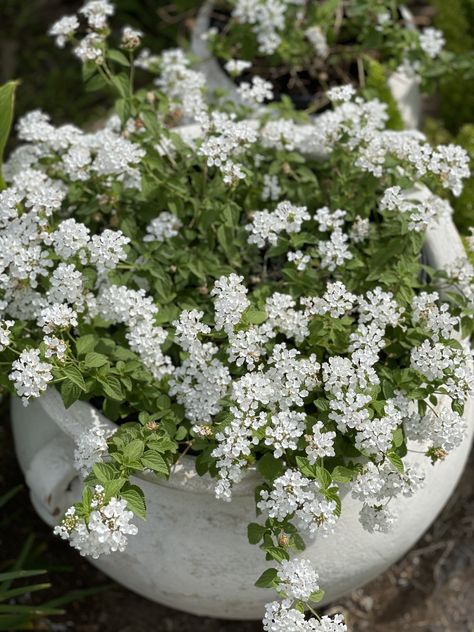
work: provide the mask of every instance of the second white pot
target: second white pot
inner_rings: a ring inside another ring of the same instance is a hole
[[[191,40],[191,52],[197,60],[197,69],[205,75],[207,88],[212,91],[217,90],[224,90],[230,99],[236,103],[242,103],[237,90],[236,85],[232,79],[224,70],[211,51],[205,34],[209,31],[211,24],[211,16],[216,4],[215,0],[206,0],[201,6],[194,24]],[[406,129],[417,129],[420,123],[421,111],[421,98],[418,79],[414,76],[402,71],[396,71],[388,78],[388,85],[396,102]],[[405,19],[410,19],[411,15],[405,8],[404,13]]]

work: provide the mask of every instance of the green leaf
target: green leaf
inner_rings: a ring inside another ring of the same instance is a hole
[[[3,158],[6,145],[10,132],[13,119],[15,92],[19,82],[17,81],[11,81],[0,87],[0,190],[6,187],[2,172],[3,162]]]
[[[104,365],[108,362],[108,358],[105,355],[92,351],[86,354],[84,361],[86,368],[98,368]]]
[[[118,497],[119,493],[122,488],[127,482],[126,478],[121,477],[116,479],[110,480],[104,483],[104,487],[107,498]]]
[[[117,50],[113,49],[109,49],[107,53],[107,57],[117,63],[123,66],[128,67],[130,66],[130,63],[126,56],[121,52]]]
[[[404,467],[403,462],[400,456],[394,452],[392,451],[391,451],[387,453],[388,460],[389,459],[392,464],[400,473],[404,473]]]
[[[277,585],[277,581],[278,571],[273,568],[269,568],[262,573],[255,583],[255,586],[262,588],[269,588]]]
[[[323,599],[325,592],[324,590],[319,590],[312,593],[311,594],[309,600],[312,602],[317,603],[321,601]]]
[[[257,468],[263,478],[271,482],[283,474],[284,470],[284,466],[282,462],[274,457],[270,452],[266,452],[257,463]]]
[[[144,441],[140,439],[135,439],[126,445],[123,450],[123,456],[128,462],[132,462],[137,460],[141,458],[143,454],[144,448]]]
[[[397,428],[393,433],[392,437],[394,446],[398,448],[403,444],[404,440],[404,436],[402,428]]]
[[[115,468],[109,464],[98,462],[93,465],[92,471],[96,478],[102,483],[106,483],[115,479],[117,475]]]
[[[89,334],[82,336],[75,341],[77,354],[80,356],[86,355],[89,352],[93,351],[97,343],[97,338],[92,334]]]
[[[159,454],[151,450],[146,450],[141,459],[140,459],[143,466],[150,469],[166,478],[168,478],[170,471],[169,465],[163,457]]]
[[[84,379],[82,374],[76,366],[72,365],[66,365],[62,370],[64,374],[67,378],[83,391],[86,391],[86,387]]]
[[[305,477],[313,479],[316,478],[316,470],[315,466],[310,464],[307,458],[299,456],[297,456],[296,461],[298,469]]]
[[[342,466],[336,466],[332,472],[332,480],[339,483],[346,483],[351,481],[354,476],[354,471],[346,467]]]
[[[60,392],[64,405],[66,409],[79,399],[82,392],[83,392],[81,388],[67,377],[61,384],[60,388]]]
[[[250,523],[247,528],[248,538],[250,544],[257,544],[263,537],[267,529],[263,526],[257,523]]]
[[[144,495],[142,490],[138,486],[132,485],[120,493],[120,497],[126,500],[129,508],[134,514],[143,519],[146,517],[146,504]]]
[[[269,546],[264,549],[267,555],[267,559],[273,559],[281,563],[284,560],[289,560],[289,556],[288,552],[284,549],[280,547],[274,546]]]
[[[332,480],[331,475],[328,470],[321,466],[316,466],[316,470],[317,478],[320,482],[323,488],[326,489],[331,485]]]
[[[113,376],[109,376],[106,380],[99,380],[102,385],[105,395],[113,400],[122,401],[124,397],[120,381],[117,377]]]

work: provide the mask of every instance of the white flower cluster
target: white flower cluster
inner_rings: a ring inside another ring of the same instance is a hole
[[[237,91],[240,97],[245,104],[255,107],[261,104],[265,101],[273,99],[273,88],[271,83],[258,76],[253,76],[251,82],[243,82],[238,86]]]
[[[84,478],[90,473],[94,464],[102,459],[107,452],[107,439],[113,434],[114,430],[109,428],[104,423],[100,421],[97,411],[92,408],[93,422],[87,432],[82,433],[76,441],[74,453],[74,465]]]
[[[287,8],[291,4],[291,0],[263,0],[259,2],[252,2],[252,0],[237,0],[231,16],[241,23],[250,24],[256,36],[260,53],[268,55],[273,54],[277,49],[281,41],[281,32],[285,26],[285,20]]]
[[[127,545],[129,535],[136,535],[138,531],[136,525],[132,524],[133,513],[127,509],[127,504],[125,500],[112,497],[109,501],[105,502],[104,488],[98,484],[95,488],[91,503],[93,509],[87,523],[77,516],[74,506],[68,509],[61,524],[54,528],[54,533],[63,539],[68,540],[71,546],[79,551],[81,555],[91,557],[95,559],[102,555],[106,555],[116,551],[124,551]]]
[[[306,207],[299,207],[294,205],[288,201],[283,201],[278,204],[274,211],[270,212],[266,210],[254,212],[251,223],[246,226],[246,230],[251,234],[248,240],[250,244],[256,244],[259,248],[263,248],[267,244],[276,245],[279,234],[283,232],[292,233],[300,233],[303,222],[311,219]]]
[[[147,227],[147,235],[144,236],[143,241],[147,242],[162,242],[173,237],[177,236],[182,225],[181,221],[172,213],[164,211],[160,213],[157,217],[153,219]]]
[[[159,89],[163,91],[175,106],[180,109],[185,117],[198,120],[207,110],[204,98],[205,84],[205,76],[201,73],[190,68],[190,62],[188,58],[181,49],[168,49],[161,54],[160,67],[161,75],[154,81]]]
[[[282,590],[288,598],[298,600],[309,601],[312,593],[316,593],[319,589],[319,577],[309,560],[294,558],[290,560],[282,560],[281,567],[277,575],[279,582],[279,590]]]
[[[429,175],[435,175],[443,187],[452,191],[455,196],[459,196],[462,190],[462,181],[469,176],[469,156],[463,148],[453,145],[440,145],[434,148],[426,143],[424,135],[417,131],[410,130],[400,132],[384,129],[387,119],[386,105],[377,100],[365,101],[359,97],[349,100],[352,96],[351,86],[343,86],[331,90],[328,94],[331,98],[341,103],[332,110],[323,112],[314,120],[312,133],[306,135],[306,146],[308,150],[332,152],[334,147],[342,143],[350,150],[357,151],[356,166],[380,178],[382,174],[388,157],[393,156],[406,165],[417,179]]]
[[[303,613],[291,607],[286,601],[282,602],[275,601],[267,604],[265,614],[263,620],[263,630],[266,632],[347,632],[347,627],[341,614],[337,614],[332,618],[325,615],[318,619],[306,619]]]
[[[297,470],[288,469],[283,475],[274,481],[273,487],[270,491],[262,490],[257,506],[260,510],[266,512],[270,517],[282,520],[289,516],[294,516],[300,527],[311,536],[319,535],[325,537],[332,533],[337,519],[337,509],[335,501],[326,499],[322,493],[318,482],[305,477]]]
[[[430,382],[441,382],[443,391],[447,393],[452,398],[464,403],[474,391],[474,373],[471,367],[472,351],[447,344],[425,340],[422,344],[412,349],[411,354],[411,367],[422,375]]]
[[[364,503],[360,512],[360,521],[364,528],[370,532],[389,532],[397,517],[390,509],[388,503],[394,497],[400,494],[406,497],[410,497],[423,486],[425,475],[422,467],[416,464],[409,466],[402,472],[395,469],[387,460],[380,466],[376,466],[373,462],[369,461],[362,472],[352,484],[351,495]]]
[[[208,167],[217,167],[222,172],[225,184],[231,184],[244,178],[245,174],[242,170],[242,165],[234,160],[245,154],[246,149],[252,146],[257,140],[257,129],[254,121],[236,121],[234,116],[218,112],[213,112],[210,117],[203,117],[201,123],[204,134],[204,138],[198,150],[198,155],[205,156]]]
[[[402,191],[399,186],[394,186],[386,189],[380,203],[380,209],[385,210],[396,211],[408,215],[409,219],[408,228],[417,232],[421,232],[425,231],[428,225],[436,223],[451,216],[452,210],[449,202],[435,195],[431,195],[425,199],[417,199]]]
[[[432,59],[436,58],[440,53],[442,51],[445,44],[445,39],[442,31],[431,27],[427,27],[419,34],[420,48]]]

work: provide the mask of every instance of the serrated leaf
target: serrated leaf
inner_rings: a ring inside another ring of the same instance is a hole
[[[325,592],[324,590],[319,590],[312,593],[311,594],[309,600],[312,602],[317,603],[321,601],[323,599]]]
[[[92,334],[88,334],[81,337],[75,341],[77,354],[80,356],[84,355],[94,350],[97,343],[96,337]]]
[[[61,384],[60,392],[64,405],[66,409],[79,399],[83,390],[68,378],[65,378]]]
[[[105,355],[97,353],[92,351],[87,353],[85,357],[84,362],[86,368],[97,368],[101,367],[107,363],[109,359]]]
[[[66,377],[83,391],[86,391],[86,387],[84,379],[82,374],[79,369],[75,366],[71,365],[68,365],[62,368],[63,373]]]
[[[354,471],[346,467],[342,466],[338,466],[333,469],[331,476],[333,481],[340,483],[346,483],[351,481],[354,476]]]
[[[100,380],[105,394],[106,396],[118,401],[123,401],[124,397],[120,381],[117,377],[113,376],[109,376],[106,380]]]
[[[316,467],[310,464],[307,458],[303,457],[297,456],[296,461],[298,469],[305,477],[313,479],[316,478]]]
[[[255,583],[255,587],[265,588],[269,588],[277,584],[278,571],[273,568],[269,568],[264,571],[260,576]]]
[[[120,497],[126,500],[129,508],[134,514],[143,519],[146,517],[146,505],[145,498],[143,492],[139,487],[133,485],[125,489],[120,492]]]
[[[394,452],[392,451],[391,451],[387,453],[388,460],[389,459],[392,464],[399,472],[403,473],[404,471],[404,465],[402,460],[400,456]]]
[[[397,448],[401,446],[403,444],[404,440],[404,436],[402,428],[398,428],[393,432],[392,439],[395,447]]]
[[[123,452],[123,456],[128,462],[132,462],[137,460],[142,457],[145,445],[143,440],[139,439],[134,439],[124,447]]]
[[[116,469],[112,465],[100,462],[98,462],[93,465],[92,471],[96,478],[102,483],[114,480],[117,474]]]
[[[263,478],[271,482],[283,474],[284,470],[284,466],[282,462],[277,459],[269,452],[267,452],[258,460],[257,464],[257,468]]]
[[[104,483],[105,495],[109,498],[118,496],[120,491],[127,481],[127,478],[116,478],[118,479],[109,480]]]
[[[274,546],[269,546],[264,549],[267,555],[267,559],[272,559],[281,563],[284,560],[290,560],[288,552],[284,549],[280,547]]]
[[[143,466],[150,469],[166,478],[169,476],[170,469],[168,464],[162,456],[156,452],[147,449],[140,460]]]
[[[250,544],[257,544],[263,537],[267,529],[263,526],[257,523],[250,523],[247,528],[248,539]]]

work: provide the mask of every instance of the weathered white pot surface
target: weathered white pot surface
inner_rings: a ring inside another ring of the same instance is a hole
[[[148,503],[148,516],[145,522],[140,521],[138,535],[131,537],[126,552],[106,556],[93,563],[107,574],[134,591],[160,603],[196,614],[223,618],[252,619],[261,617],[265,603],[271,596],[268,591],[254,587],[253,583],[266,566],[258,547],[247,544],[247,523],[255,520],[254,487],[258,476],[253,472],[235,489],[233,502],[225,503],[214,499],[212,480],[206,476],[201,478],[195,473],[193,459],[185,456],[175,468],[168,483],[145,474],[138,483],[143,487]],[[361,504],[343,492],[342,515],[332,536],[309,543],[304,555],[314,562],[326,593],[325,602],[332,601],[374,578],[402,556],[427,529],[448,500],[463,470],[469,452],[474,429],[474,403],[469,402],[465,414],[470,424],[465,442],[442,462],[433,466],[419,452],[409,452],[408,462],[423,462],[427,473],[425,487],[412,498],[396,498],[392,508],[400,514],[400,520],[391,534],[368,534],[357,521]],[[24,408],[18,399],[12,400],[12,420],[17,454],[26,478],[36,510],[47,523],[54,525],[62,514],[80,495],[81,482],[73,466],[74,438],[89,427],[98,413],[87,403],[79,402],[66,411],[57,392],[53,390]],[[428,262],[435,267],[445,266],[463,254],[461,241],[452,222],[448,220],[429,229],[426,251]],[[114,425],[100,415],[104,424]],[[422,449],[417,443],[409,448]]]
[[[205,74],[207,87],[212,91],[217,90],[224,90],[232,101],[241,104],[242,102],[232,78],[227,74],[214,56],[204,36],[210,28],[210,20],[215,4],[215,0],[208,0],[202,4],[194,24],[191,41],[191,52],[197,60],[197,69]],[[404,124],[407,129],[417,129],[420,123],[421,111],[421,99],[418,79],[414,76],[401,71],[396,71],[389,77],[388,85],[397,104]],[[410,22],[411,14],[407,9],[403,9],[403,18]]]

